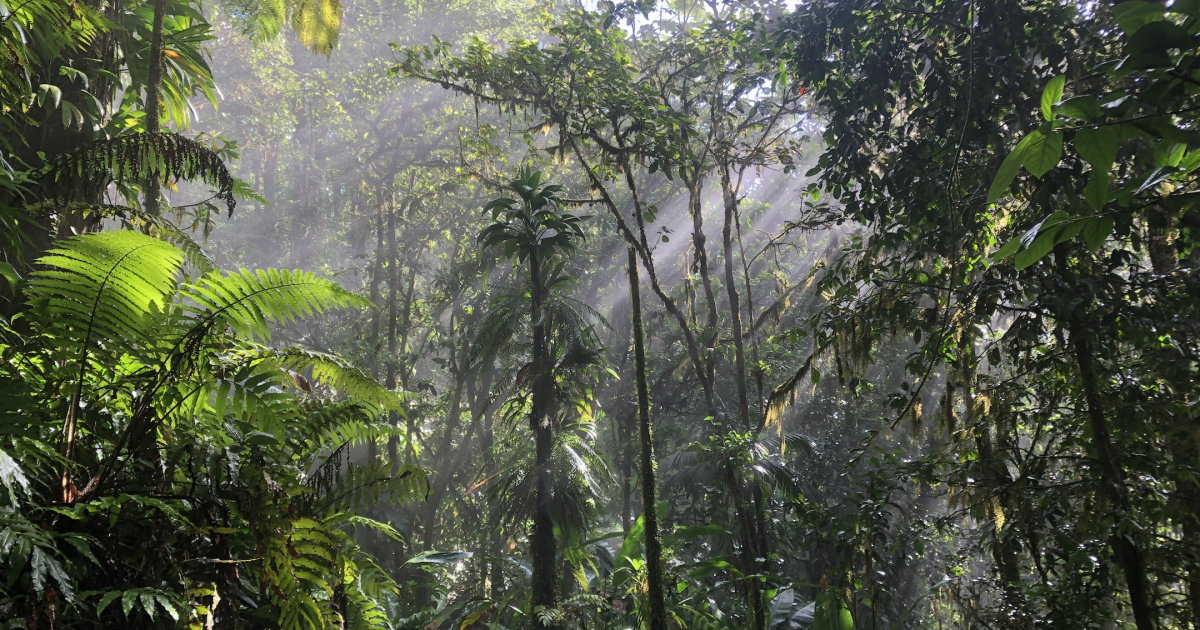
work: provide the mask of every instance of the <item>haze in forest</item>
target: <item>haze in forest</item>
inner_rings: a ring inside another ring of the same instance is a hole
[[[1196,3],[888,0],[590,2],[386,0],[0,0],[0,224],[0,624],[5,628],[564,630],[1196,629],[1200,627],[1199,248],[1197,102],[1200,7]]]

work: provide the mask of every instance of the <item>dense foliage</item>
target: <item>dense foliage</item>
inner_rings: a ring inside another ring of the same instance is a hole
[[[1198,411],[1200,3],[1020,0],[813,0],[805,2],[430,2],[426,0],[0,1],[0,222],[0,623],[6,628],[100,627],[477,629],[482,628],[839,628],[1200,628],[1200,419]]]

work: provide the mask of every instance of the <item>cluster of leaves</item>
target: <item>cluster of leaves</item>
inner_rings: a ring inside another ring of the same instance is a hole
[[[348,526],[389,527],[353,514],[385,496],[402,503],[423,499],[428,486],[422,469],[340,462],[328,472],[325,486],[307,481],[331,453],[389,435],[394,429],[377,421],[386,410],[400,410],[402,398],[331,356],[269,347],[253,340],[269,336],[268,323],[363,303],[362,299],[327,280],[296,271],[212,273],[181,283],[183,253],[167,243],[133,231],[112,231],[66,239],[44,257],[26,287],[29,307],[4,328],[4,480],[9,489],[3,538],[6,581],[1,604],[8,613],[35,619],[49,615],[87,625],[123,624],[137,608],[155,624],[158,607],[172,620],[198,624],[247,616],[284,627],[379,626],[397,588],[343,529]],[[327,402],[339,390],[352,394],[353,404]],[[145,572],[139,561],[163,568]],[[147,537],[144,523],[157,523]],[[108,609],[120,597],[121,610]]]

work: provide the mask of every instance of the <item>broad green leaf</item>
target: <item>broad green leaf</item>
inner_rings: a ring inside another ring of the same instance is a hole
[[[101,615],[110,604],[123,595],[121,591],[109,591],[103,595],[97,605],[97,616]]]
[[[1090,250],[1095,251],[1099,249],[1112,231],[1115,223],[1113,217],[1109,216],[1092,218],[1088,221],[1083,231],[1083,236],[1086,244]]]
[[[993,203],[1005,193],[1014,178],[1024,164],[1025,156],[1029,146],[1042,135],[1040,131],[1033,131],[1019,142],[1002,164],[989,190],[987,198],[987,203]]]
[[[1141,0],[1128,0],[1114,5],[1112,9],[1112,13],[1118,24],[1127,34],[1133,34],[1147,23],[1165,18],[1166,7],[1163,3],[1155,2],[1148,2]]]
[[[1179,177],[1180,175],[1189,173],[1199,167],[1200,167],[1200,150],[1196,150],[1186,154],[1177,166],[1181,170],[1172,176],[1174,177]]]
[[[1074,238],[1085,226],[1087,220],[1068,220],[1059,216],[1067,213],[1057,212],[1043,222],[1042,227],[1036,238],[1028,245],[1026,249],[1018,253],[1014,259],[1014,264],[1017,269],[1023,269],[1031,265],[1051,251],[1057,244]]]
[[[14,266],[6,262],[0,262],[0,275],[6,279],[9,284],[10,288],[15,287],[20,282],[21,278]]]
[[[1080,129],[1074,136],[1073,145],[1080,156],[1094,168],[1107,172],[1114,162],[1116,158],[1119,146],[1119,131],[1111,126],[1103,126]]]
[[[1084,196],[1089,206],[1098,211],[1103,208],[1108,199],[1108,195],[1109,177],[1106,171],[1094,167],[1089,173],[1089,177],[1088,182],[1084,189]]]
[[[1156,167],[1176,167],[1181,162],[1187,147],[1186,143],[1175,143],[1167,141],[1159,142],[1155,148],[1154,157],[1154,163]]]
[[[138,591],[136,590],[126,590],[121,597],[122,603],[122,608],[125,616],[127,619],[137,601]]]
[[[1060,162],[1062,153],[1063,136],[1061,131],[1053,131],[1048,134],[1038,133],[1038,137],[1030,143],[1025,152],[1024,167],[1038,179]]]
[[[155,595],[158,602],[173,620],[178,621],[180,617],[179,612],[174,603],[167,597],[163,595]]]
[[[1007,243],[991,256],[992,261],[999,261],[1011,255],[1019,250],[1021,246],[1021,238],[1014,238]]]
[[[1091,96],[1080,96],[1069,99],[1065,101],[1054,110],[1064,116],[1077,120],[1088,122],[1098,119],[1102,114],[1102,110],[1097,99]]]
[[[1065,77],[1061,75],[1051,79],[1044,89],[1041,98],[1041,111],[1045,120],[1049,121],[1053,119],[1053,108],[1055,104],[1061,101],[1065,84]]]
[[[1034,226],[1021,237],[1021,242],[1028,248],[1036,238],[1044,231],[1069,219],[1069,214],[1063,211],[1059,211],[1053,213]]]
[[[1185,29],[1170,21],[1160,20],[1148,23],[1141,27],[1130,37],[1123,50],[1126,55],[1136,55],[1148,53],[1155,53],[1172,49],[1180,49],[1185,52],[1194,48],[1195,44]]]
[[[1169,54],[1163,50],[1150,50],[1129,55],[1114,70],[1115,78],[1122,78],[1136,71],[1141,70],[1172,67],[1174,62]]]
[[[1018,270],[1025,269],[1039,260],[1052,250],[1055,244],[1054,234],[1050,232],[1044,232],[1030,244],[1027,248],[1016,254],[1014,261],[1014,265]]]
[[[831,590],[826,590],[817,595],[815,606],[812,630],[854,630],[854,623],[852,615],[842,597]]]
[[[154,593],[149,592],[141,592],[139,597],[143,610],[148,614],[152,621],[154,620],[156,612]]]

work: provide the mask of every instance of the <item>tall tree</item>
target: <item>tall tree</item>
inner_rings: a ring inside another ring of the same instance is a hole
[[[550,462],[554,444],[554,428],[557,423],[554,365],[547,338],[547,292],[553,288],[552,282],[561,284],[562,257],[574,251],[577,241],[584,237],[580,217],[561,209],[561,186],[542,183],[542,173],[523,166],[508,187],[519,199],[499,198],[485,205],[494,222],[483,230],[477,239],[482,249],[498,247],[504,256],[521,264],[527,261],[530,291],[529,308],[532,331],[529,371],[532,384],[532,399],[528,422],[535,441],[535,506],[530,544],[533,567],[531,609],[536,624],[548,627],[558,627],[552,616],[559,602],[555,535],[552,517],[553,483]]]

